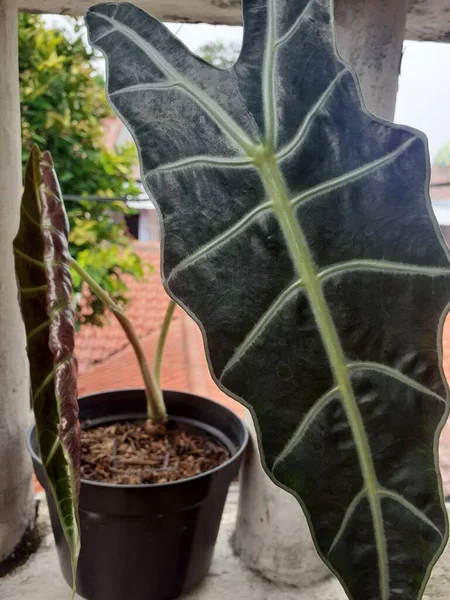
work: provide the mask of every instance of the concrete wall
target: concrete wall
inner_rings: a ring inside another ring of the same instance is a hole
[[[19,93],[17,39],[17,13],[15,0],[0,0],[0,383],[0,561],[9,555],[19,542],[32,517],[34,508],[31,484],[31,462],[25,446],[25,433],[30,420],[30,398],[28,380],[28,366],[25,353],[25,335],[18,304],[12,247],[13,238],[18,227],[21,190],[21,158]]]

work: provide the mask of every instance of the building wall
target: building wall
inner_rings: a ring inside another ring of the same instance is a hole
[[[448,246],[450,247],[450,225],[442,225],[440,226]]]
[[[139,215],[138,240],[142,242],[159,241],[159,227],[157,214],[155,209],[151,209],[149,210],[142,210]]]

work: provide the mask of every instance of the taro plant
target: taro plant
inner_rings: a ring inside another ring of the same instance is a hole
[[[155,423],[165,423],[167,415],[160,385],[160,373],[165,342],[175,305],[171,300],[162,325],[152,368],[147,363],[138,337],[124,311],[70,255],[68,237],[69,232],[68,221],[51,155],[34,146],[27,164],[19,230],[14,242],[15,268],[18,282],[20,303],[27,336],[27,352],[29,360],[33,411],[35,416],[39,453],[53,493],[62,527],[71,553],[74,583],[80,545],[78,515],[78,501],[80,477],[80,426],[78,418],[77,385],[77,369],[74,351],[75,315],[73,307],[72,284],[70,268],[74,269],[97,297],[110,309],[121,325],[134,351],[140,367],[146,392],[148,418]]]
[[[443,376],[440,338],[444,311],[450,296],[449,255],[431,210],[428,194],[429,161],[425,137],[420,132],[375,118],[365,109],[355,72],[341,60],[336,49],[331,0],[243,0],[244,44],[238,61],[229,69],[216,69],[188,51],[161,23],[130,3],[105,3],[92,8],[86,16],[91,43],[107,56],[108,99],[129,128],[138,146],[144,184],[159,206],[163,230],[163,275],[169,294],[202,325],[212,372],[220,388],[250,407],[257,423],[264,464],[270,477],[297,497],[307,516],[318,552],[346,589],[348,597],[361,600],[421,599],[431,570],[446,543],[448,533],[437,456],[438,438],[448,411],[448,390]]]

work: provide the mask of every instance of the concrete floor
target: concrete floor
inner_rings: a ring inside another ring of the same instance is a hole
[[[229,541],[233,531],[237,507],[237,490],[233,489],[230,494],[226,507],[219,536],[214,560],[209,574],[201,586],[186,596],[184,600],[257,600],[345,600],[346,596],[338,584],[333,578],[317,586],[301,589],[274,585],[246,569],[232,553]],[[0,580],[0,600],[70,600],[70,590],[60,574],[45,502],[41,503],[40,524],[44,537],[40,550],[22,567],[12,574]],[[442,557],[435,569],[423,600],[450,600],[450,547]]]

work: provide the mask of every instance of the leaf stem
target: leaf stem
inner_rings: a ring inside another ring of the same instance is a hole
[[[89,287],[96,296],[109,308],[116,318],[121,326],[135,353],[140,368],[144,383],[146,392],[148,418],[155,422],[165,422],[167,419],[167,413],[159,383],[154,377],[147,363],[144,352],[134,328],[121,307],[117,304],[113,300],[77,261],[71,258],[70,263],[72,267]]]
[[[160,388],[161,382],[161,373],[162,359],[166,341],[168,332],[173,316],[176,305],[174,301],[170,300],[167,308],[161,328],[156,349],[153,360],[152,366],[153,376],[156,383]]]
[[[306,237],[295,213],[295,209],[290,200],[285,181],[275,157],[269,155],[266,160],[261,162],[259,169],[268,196],[273,203],[276,216],[286,239],[288,248],[298,275],[303,281],[324,348],[327,354],[354,439],[372,516],[378,561],[380,585],[380,600],[389,600],[389,571],[388,552],[378,482],[368,437],[352,384],[351,377],[341,342],[336,329],[311,255]]]

